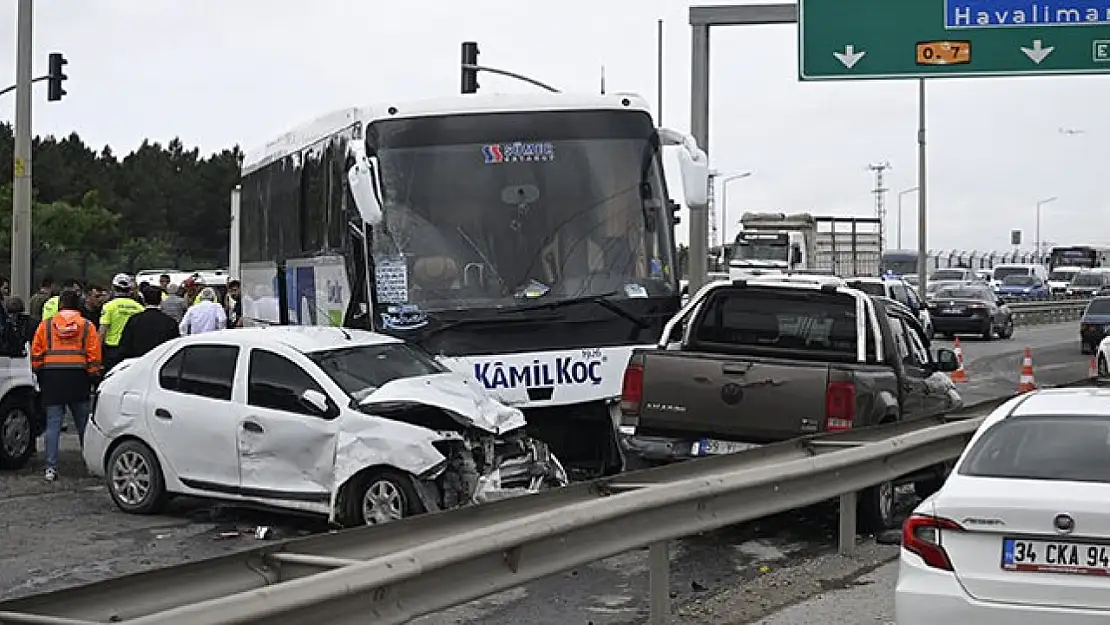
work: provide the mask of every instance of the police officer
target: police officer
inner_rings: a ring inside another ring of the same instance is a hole
[[[59,295],[54,295],[44,302],[41,315],[41,320],[47,320],[56,315],[59,309]],[[62,286],[62,290],[68,290],[77,292],[79,296],[82,295],[82,286],[79,280],[71,278],[65,281]]]
[[[104,371],[108,371],[121,360],[119,356],[119,346],[124,327],[131,316],[143,312],[144,306],[131,297],[135,283],[128,274],[121,273],[116,275],[112,281],[112,298],[102,306],[99,332],[104,344]]]

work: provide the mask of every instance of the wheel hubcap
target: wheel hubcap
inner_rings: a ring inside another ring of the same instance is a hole
[[[23,410],[13,409],[4,416],[0,429],[0,444],[2,444],[6,456],[14,458],[22,456],[31,442],[31,426],[29,416]]]
[[[379,480],[372,483],[367,490],[362,503],[363,517],[367,525],[382,524],[403,518],[405,506],[404,496],[396,485],[387,480]]]
[[[118,457],[112,469],[111,484],[114,494],[125,504],[134,506],[142,504],[148,496],[151,490],[151,470],[145,458],[136,451],[126,451]]]

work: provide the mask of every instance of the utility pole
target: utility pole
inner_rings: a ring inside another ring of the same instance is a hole
[[[28,302],[31,292],[31,208],[32,186],[31,140],[32,126],[32,39],[33,29],[32,0],[18,0],[17,19],[16,100],[15,140],[13,164],[13,185],[11,267],[11,294]]]
[[[868,165],[868,169],[874,172],[875,176],[875,188],[872,190],[875,195],[875,208],[876,216],[880,221],[880,247],[885,247],[886,220],[885,196],[888,189],[884,187],[884,174],[886,170],[891,168],[890,164],[885,161],[881,163]]]

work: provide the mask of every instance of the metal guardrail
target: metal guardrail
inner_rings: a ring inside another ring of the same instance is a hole
[[[854,549],[856,537],[856,492],[957,457],[991,407],[982,407],[955,420],[929,419],[805,437],[731,455],[696,460],[578,484],[557,490],[392,523],[270,544],[249,551],[0,603],[0,624],[79,625],[110,622],[138,625],[301,625],[314,622],[341,624],[396,624],[630,550],[650,545],[652,621],[661,623],[670,610],[667,541],[840,497],[840,550]]]
[[[1017,301],[1008,301],[1007,306],[1013,311],[1015,325],[1031,325],[1075,321],[1081,318],[1091,300],[1087,298],[1058,298],[1049,300]]]

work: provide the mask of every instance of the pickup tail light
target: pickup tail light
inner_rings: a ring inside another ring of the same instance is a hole
[[[826,391],[826,410],[825,431],[841,431],[851,429],[854,421],[856,409],[856,390],[853,382],[829,382]]]
[[[643,396],[643,364],[634,358],[627,366],[623,375],[622,389],[620,406],[622,415],[640,415]]]
[[[941,545],[941,531],[963,531],[962,527],[957,523],[948,519],[928,515],[914,514],[909,517],[903,525],[902,548],[919,556],[927,566],[938,569],[948,571],[954,570],[948,554]]]

